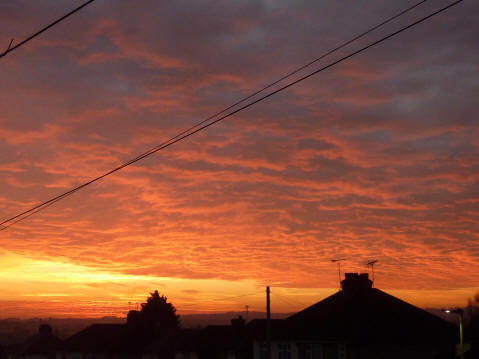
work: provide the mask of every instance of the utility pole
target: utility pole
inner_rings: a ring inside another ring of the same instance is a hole
[[[340,265],[341,261],[343,261],[347,258],[342,258],[340,259],[335,259],[331,260],[331,262],[339,264],[338,265],[338,272],[339,286],[340,291],[341,289],[341,270]]]
[[[249,309],[249,305],[245,305],[246,313],[246,323],[248,321]]]
[[[271,323],[270,302],[270,288],[268,285],[266,288],[266,301],[267,307],[266,305],[267,312],[266,333],[266,359],[271,359]]]

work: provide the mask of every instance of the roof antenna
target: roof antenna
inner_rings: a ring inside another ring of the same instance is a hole
[[[343,258],[339,259],[332,259],[331,262],[336,263],[338,264],[338,268],[339,282],[339,288],[341,291],[341,270],[340,265],[341,261],[343,261],[348,258]]]
[[[367,263],[368,267],[370,266],[372,270],[372,284],[374,287],[374,264],[375,264],[379,261],[377,260],[372,260]]]

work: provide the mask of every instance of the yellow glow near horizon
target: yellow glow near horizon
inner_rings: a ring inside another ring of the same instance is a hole
[[[246,280],[232,281],[216,279],[194,279],[137,275],[117,273],[92,268],[64,261],[56,261],[33,259],[9,252],[4,252],[0,257],[2,268],[0,272],[0,284],[3,289],[0,293],[0,302],[4,303],[0,312],[0,317],[64,316],[85,317],[92,317],[108,315],[124,316],[129,308],[144,301],[150,292],[156,289],[165,294],[174,304],[180,313],[242,311],[247,304],[251,311],[265,311],[264,287],[256,280]],[[274,312],[296,312],[336,292],[337,288],[290,288],[277,286],[272,287],[272,308]],[[479,287],[451,290],[385,290],[389,293],[420,307],[433,307],[446,302],[450,305],[464,305],[464,298],[470,297]]]
[[[143,302],[150,292],[156,289],[165,294],[175,304],[179,311],[186,312],[206,311],[241,309],[235,302],[236,297],[249,296],[256,299],[252,302],[262,301],[262,288],[253,280],[229,281],[214,279],[193,279],[147,276],[113,273],[67,262],[32,259],[20,255],[6,252],[0,255],[0,262],[3,263],[0,273],[0,284],[4,289],[0,294],[0,301],[17,302],[16,308],[26,302],[57,303],[62,300],[73,307],[81,303],[108,303],[119,316],[124,314],[129,302],[134,303]],[[30,306],[28,312],[15,315],[20,316],[32,316],[37,314]],[[15,313],[0,313],[1,318]],[[91,311],[87,316],[96,316]],[[52,315],[56,314],[52,305]],[[80,311],[77,316],[83,315]]]

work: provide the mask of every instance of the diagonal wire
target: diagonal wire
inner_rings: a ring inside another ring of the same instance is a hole
[[[0,58],[4,57],[4,56],[18,48],[22,46],[33,39],[49,29],[67,18],[77,12],[91,3],[96,0],[89,0],[58,19],[46,26],[41,29],[32,35],[28,37],[19,43],[12,47],[11,46],[13,39],[10,43],[10,46],[4,52],[0,54]]]
[[[408,25],[397,30],[375,41],[328,64],[281,87],[262,96],[257,99],[242,106],[224,115],[213,121],[203,125],[195,129],[180,136],[178,135],[171,140],[154,148],[102,175],[75,188],[29,209],[0,223],[0,231],[9,228],[2,225],[14,220],[23,216],[37,209],[43,210],[44,206],[52,202],[55,202],[115,172],[178,142],[221,121],[230,117],[241,111],[254,105],[307,79],[348,59],[403,32],[456,5],[464,0],[457,0],[413,22]]]
[[[272,296],[276,296],[285,303],[290,304],[288,305],[293,305],[293,307],[298,307],[302,308],[306,307],[304,304],[292,299],[289,297],[283,294],[276,291],[272,291],[271,294]]]
[[[224,113],[242,103],[261,93],[304,69],[361,38],[417,7],[428,0],[423,0],[407,8],[395,15],[387,19],[358,35],[336,47],[328,51],[322,55],[300,67],[290,72],[282,77],[247,96],[196,124],[190,127],[173,137],[165,141],[134,158],[112,170],[92,180],[87,182],[45,202],[39,204],[23,212],[0,223],[0,231],[18,222],[18,221],[6,226],[4,224],[33,211],[38,212],[37,209],[46,205],[52,202],[56,202],[64,197],[68,196],[85,187],[108,176],[153,153],[161,149],[170,142],[184,135],[198,127]]]
[[[218,300],[223,300],[221,301],[234,299],[238,298],[241,298],[249,296],[257,296],[261,294],[259,292],[255,292],[253,293],[252,293],[240,295],[230,297],[222,298],[218,298]]]

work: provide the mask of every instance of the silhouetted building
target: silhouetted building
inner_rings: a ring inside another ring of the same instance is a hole
[[[454,357],[458,331],[456,326],[444,320],[373,287],[367,274],[347,273],[341,284],[343,288],[335,294],[285,319],[271,321],[271,359],[375,359],[379,358],[438,359]],[[97,324],[84,329],[67,340],[65,344],[65,359],[88,359],[92,358],[111,359],[131,358],[154,359],[266,359],[266,319],[254,320],[246,325],[241,317],[232,320],[232,325],[218,325],[192,329],[183,329],[178,327],[162,328],[158,325],[150,326],[137,311],[130,311],[127,324]]]
[[[145,358],[150,359],[235,359],[251,358],[251,351],[245,332],[246,328],[244,318],[240,317],[232,320],[232,325],[211,325],[204,328],[184,329],[178,329],[165,334],[157,338],[150,346],[145,349]]]
[[[129,321],[125,324],[94,324],[77,333],[69,338],[65,342],[65,359],[80,359],[101,358],[105,359],[112,358],[141,358],[145,348],[153,340],[154,336],[153,329],[148,327],[143,326],[137,321]]]
[[[271,324],[272,343],[271,350],[273,359],[342,359],[409,358],[434,359],[454,357],[458,329],[455,326],[444,320],[373,287],[367,274],[347,273],[341,284],[343,289],[331,296],[283,320],[273,320]],[[250,338],[253,343],[253,359],[265,358],[266,350],[265,334],[266,330],[266,320],[253,320],[247,326]]]
[[[120,339],[124,330],[124,324],[93,324],[72,336],[65,341],[65,359],[72,359],[95,358],[103,357],[107,358],[110,353],[114,353],[116,350]]]
[[[63,351],[63,341],[58,338],[53,334],[51,326],[47,324],[40,325],[38,334],[34,336],[25,342],[19,344],[6,346],[4,349],[4,356],[9,359],[60,359]]]
[[[241,317],[233,320],[231,326],[208,326],[204,328],[176,328],[151,332],[145,332],[145,328],[142,324],[141,317],[134,313],[130,313],[127,324],[94,324],[67,339],[65,345],[65,359],[116,358],[171,359],[232,359],[249,358],[250,351],[245,340],[244,330],[245,326],[244,321]]]

